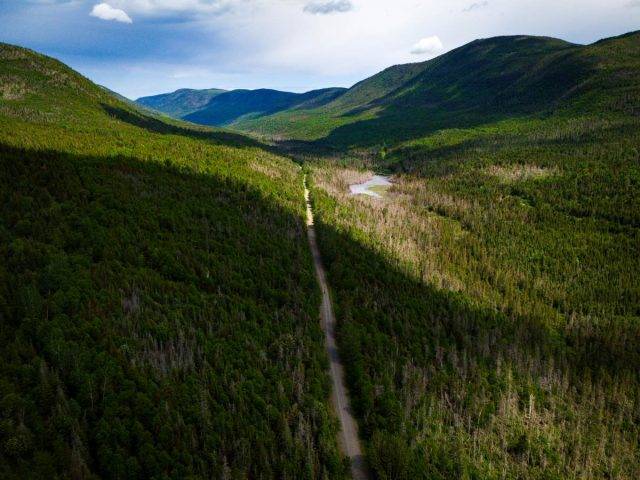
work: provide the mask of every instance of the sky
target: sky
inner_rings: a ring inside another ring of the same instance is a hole
[[[24,46],[60,59],[92,80],[130,98],[172,91],[181,88],[271,88],[299,92],[332,86],[349,86],[391,65],[427,60],[476,39],[502,35],[522,34],[551,36],[577,43],[586,43],[640,29],[640,0],[140,0],[0,0],[0,41]]]

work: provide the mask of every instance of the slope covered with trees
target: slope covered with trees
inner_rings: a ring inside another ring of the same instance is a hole
[[[316,143],[338,147],[368,147],[412,139],[443,128],[476,126],[502,119],[533,115],[542,116],[576,108],[596,112],[605,109],[637,108],[637,104],[628,106],[622,104],[608,105],[608,88],[623,89],[638,83],[632,66],[640,37],[638,32],[584,46],[544,37],[516,36],[477,40],[427,62],[392,67],[357,84],[335,100],[319,108],[285,111],[257,119],[247,119],[236,123],[237,128],[262,134],[301,140],[312,140]]]
[[[546,38],[518,36],[477,41],[428,62],[392,67],[344,92],[330,90],[301,99],[269,93],[258,109],[243,93],[226,92],[229,110],[210,110],[214,121],[296,143],[279,142],[307,160],[319,244],[327,271],[338,322],[339,347],[374,479],[587,479],[640,477],[640,291],[636,276],[640,266],[640,36],[633,33],[584,47]],[[336,425],[330,412],[323,339],[317,319],[319,295],[304,234],[301,172],[295,165],[263,145],[239,135],[160,118],[117,99],[54,60],[2,44],[0,62],[0,476],[10,478],[344,478],[345,469],[335,442]],[[394,185],[382,200],[348,195],[348,186],[369,176],[372,170],[394,173]],[[340,154],[318,159],[326,151]]]
[[[195,90],[183,89],[172,93],[140,98],[135,101],[140,105],[153,108],[174,117],[190,121],[194,123],[213,126],[229,126],[248,118],[258,118],[284,110],[316,108],[328,103],[341,95],[347,89],[337,88],[327,88],[303,93],[286,92],[268,89],[246,90],[241,89],[228,91],[214,89],[208,90]]]
[[[299,168],[242,137],[222,131],[194,128],[141,114],[55,60],[4,43],[0,47],[0,451],[0,478],[274,478],[343,478],[343,465],[335,443],[335,423],[328,407],[328,383],[322,333],[318,321],[318,291],[304,233],[302,180]]]
[[[591,45],[583,52],[599,60],[593,72],[554,114],[484,122],[479,126],[447,128],[382,149],[360,150],[310,164],[319,245],[327,268],[338,319],[339,348],[346,362],[352,395],[375,478],[635,479],[640,476],[640,290],[637,273],[640,268],[640,46],[637,33]],[[350,195],[348,186],[371,175],[357,167],[393,172],[395,183],[382,200]],[[508,103],[529,109],[531,88],[509,98]],[[473,102],[461,96],[446,102]],[[555,98],[554,89],[543,98]]]
[[[200,90],[190,89],[180,89],[170,93],[138,98],[136,101],[138,104],[166,114],[174,118],[180,118],[204,108],[215,96],[225,92],[225,90],[212,88]]]

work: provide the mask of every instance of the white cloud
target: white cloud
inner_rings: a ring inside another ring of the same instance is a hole
[[[462,10],[464,12],[469,12],[487,7],[489,4],[488,0],[484,0],[482,1],[473,3],[469,5],[469,6]]]
[[[633,0],[629,2],[625,5],[629,8],[640,8],[640,0]]]
[[[435,54],[443,49],[443,45],[441,41],[438,36],[431,36],[429,37],[423,38],[412,47],[411,53],[416,55],[427,54]]]
[[[332,13],[342,13],[347,12],[353,9],[353,5],[350,0],[330,0],[326,1],[313,1],[305,5],[303,10],[308,13],[315,14],[320,14],[324,15]]]
[[[245,3],[254,3],[256,0],[111,0],[112,5],[125,10],[143,15],[154,16],[158,16],[176,14],[188,14],[195,15],[218,14],[229,11],[233,6]]]
[[[100,19],[109,21],[111,20],[124,23],[132,23],[132,20],[127,13],[123,10],[115,8],[110,5],[106,3],[95,4],[90,14],[90,15]]]

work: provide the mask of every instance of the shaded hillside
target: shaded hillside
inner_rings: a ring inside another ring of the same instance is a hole
[[[55,60],[24,49],[0,44],[0,477],[8,479],[82,478],[86,479],[281,478],[343,478],[343,467],[335,442],[335,424],[330,413],[323,336],[317,320],[319,294],[306,241],[301,173],[289,160],[270,154],[245,137],[146,116]]]
[[[138,98],[135,102],[141,105],[164,113],[175,118],[180,118],[204,108],[213,98],[225,92],[225,90],[219,89],[207,89],[203,90],[185,89],[180,89],[175,92]]]
[[[621,37],[604,40],[588,46],[581,46],[550,38],[521,36],[492,38],[473,42],[427,62],[392,67],[357,84],[335,100],[319,108],[281,112],[263,118],[242,120],[235,125],[238,129],[298,139],[314,140],[337,146],[364,146],[410,139],[441,128],[473,126],[497,119],[575,109],[596,111],[597,107],[621,110],[629,108],[622,99],[629,95],[633,105],[637,105],[639,33],[635,32]]]
[[[182,89],[172,93],[140,98],[136,100],[138,104],[164,113],[175,118],[180,118],[199,124],[215,126],[229,125],[243,118],[257,118],[284,110],[305,108],[305,109],[321,107],[340,96],[347,89],[339,88],[328,88],[306,92],[301,94],[266,89],[250,90],[237,90],[227,91],[215,89],[203,90]]]
[[[235,90],[216,96],[203,108],[193,113],[183,116],[185,120],[200,124],[218,126],[230,125],[244,118],[257,118],[280,111],[299,107],[314,108],[320,107],[330,102],[342,93],[344,89],[330,88],[328,89],[316,90],[301,94],[266,89],[252,90]]]

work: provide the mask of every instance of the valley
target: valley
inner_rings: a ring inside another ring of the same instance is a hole
[[[640,33],[633,32],[583,46],[547,37],[515,36],[480,39],[428,61],[393,66],[348,88],[327,88],[300,94],[273,90],[184,89],[132,102],[98,86],[55,59],[13,45],[0,46],[0,478],[407,479],[634,479],[640,477],[640,76]]]
[[[309,191],[307,187],[307,180],[305,175],[304,184],[305,201],[307,208],[307,229],[310,248],[314,261],[314,267],[322,295],[320,318],[326,338],[326,344],[330,365],[329,370],[332,381],[332,404],[340,422],[339,442],[343,451],[349,459],[351,466],[351,472],[353,480],[366,480],[368,476],[358,434],[358,429],[356,421],[353,417],[351,403],[345,381],[344,367],[338,351],[336,336],[336,319],[334,314],[325,271],[318,246],[314,223],[313,211]]]

